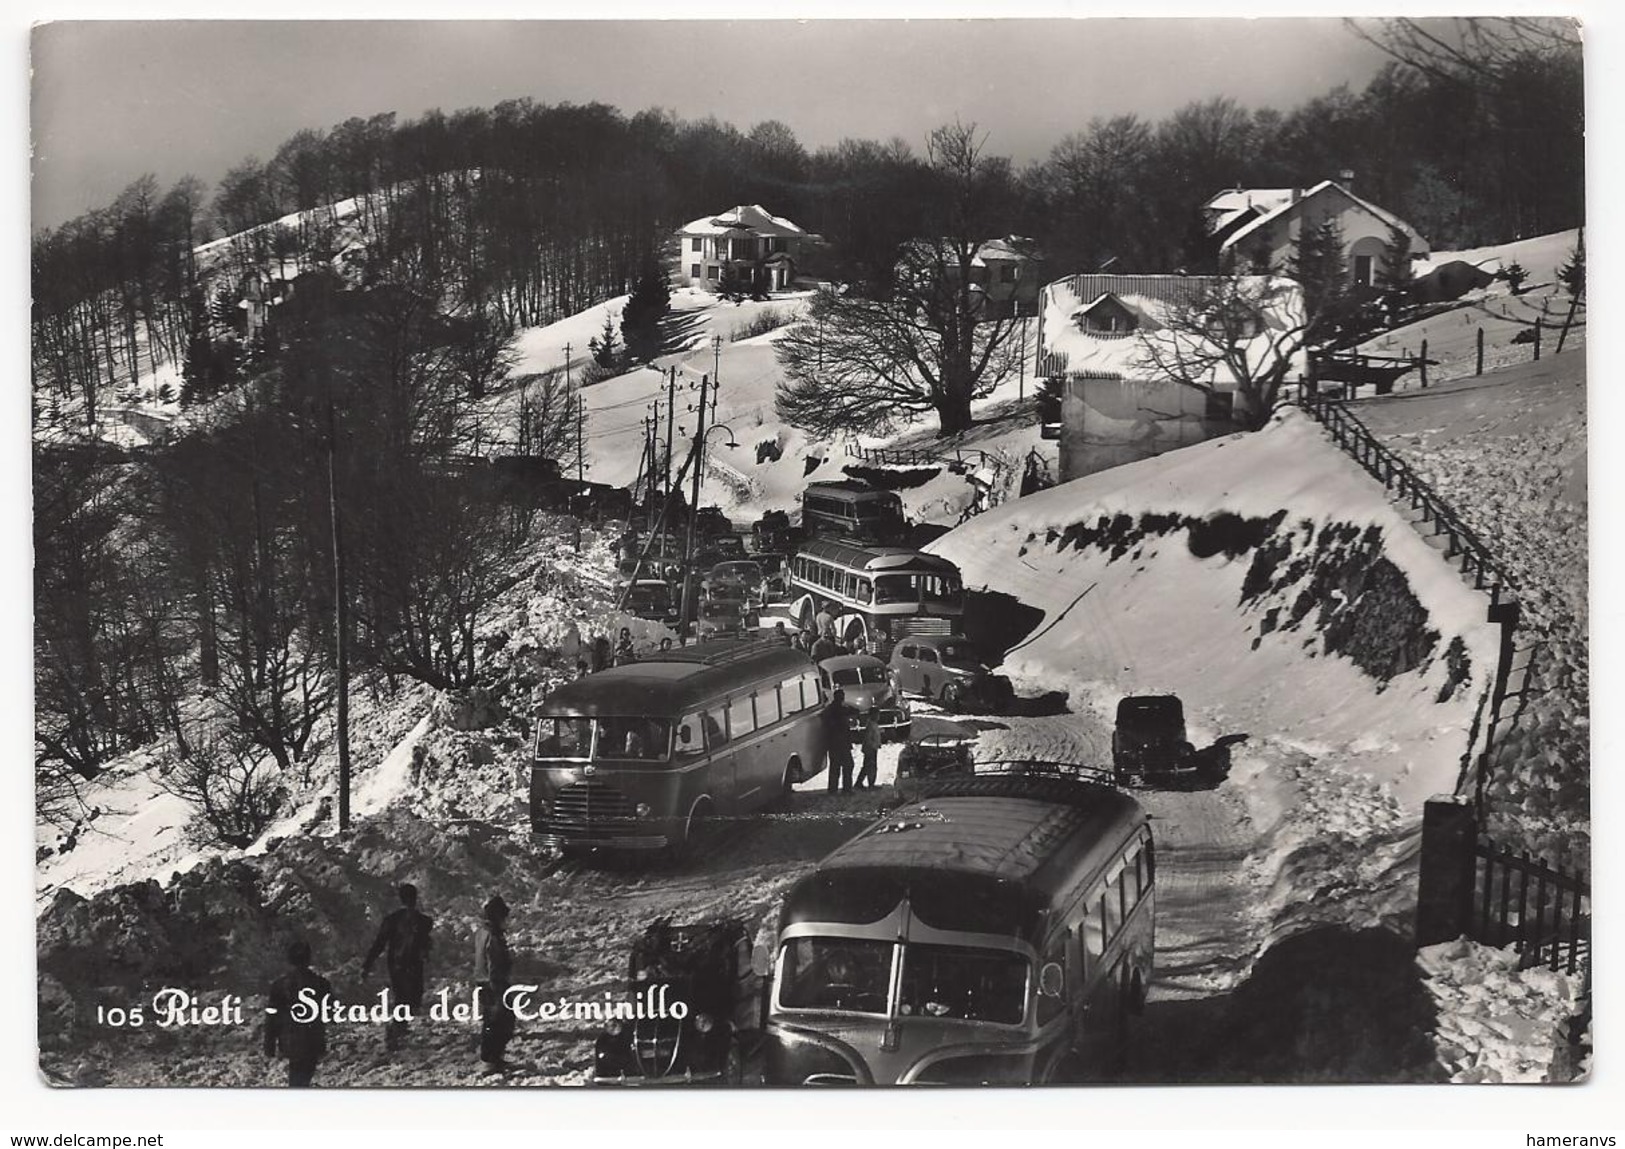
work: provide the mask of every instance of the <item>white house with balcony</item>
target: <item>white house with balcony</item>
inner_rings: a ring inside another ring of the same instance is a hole
[[[766,293],[787,290],[794,281],[798,260],[817,238],[786,218],[774,216],[760,205],[740,205],[718,215],[692,220],[677,231],[679,251],[675,283],[718,292],[729,276],[750,290]]]

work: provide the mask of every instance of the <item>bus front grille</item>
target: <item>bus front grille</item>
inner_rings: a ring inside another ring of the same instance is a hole
[[[549,832],[572,837],[609,835],[630,830],[636,823],[634,807],[628,798],[613,786],[604,783],[583,781],[569,784],[558,791],[553,800],[548,825]]]
[[[952,634],[955,620],[944,618],[917,616],[906,616],[893,625],[897,637],[912,636],[944,636]]]

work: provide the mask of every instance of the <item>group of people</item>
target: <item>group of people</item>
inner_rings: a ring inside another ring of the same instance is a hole
[[[837,687],[821,715],[828,748],[828,792],[850,794],[855,789],[875,789],[877,785],[878,753],[883,740],[877,710],[872,707],[864,717],[858,741],[862,756],[862,766],[854,780],[853,740],[852,721],[854,710],[845,703],[845,691]]]
[[[326,1024],[319,1010],[313,1017],[294,1009],[302,994],[317,1001],[334,998],[331,982],[312,968],[312,950],[305,940],[294,940],[285,951],[288,968],[269,985],[263,1041],[265,1055],[286,1058],[288,1086],[311,1086],[317,1067],[327,1051]],[[487,1071],[500,1072],[510,1068],[505,1050],[515,1030],[515,1017],[502,1001],[511,979],[512,957],[505,930],[510,907],[496,894],[482,906],[482,921],[475,933],[471,981],[481,1020],[479,1056]],[[418,909],[418,891],[412,883],[403,883],[396,889],[400,905],[385,916],[360,968],[367,979],[381,956],[384,960],[391,1007],[405,1005],[414,1017],[422,1011],[427,963],[432,949],[433,920]],[[398,1050],[406,1036],[408,1021],[392,1018],[385,1027],[385,1049]]]

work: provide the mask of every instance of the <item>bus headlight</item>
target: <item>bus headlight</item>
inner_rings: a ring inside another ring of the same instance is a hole
[[[650,804],[646,803],[638,803],[635,807],[635,815],[639,818],[647,818],[652,812],[652,808]]]

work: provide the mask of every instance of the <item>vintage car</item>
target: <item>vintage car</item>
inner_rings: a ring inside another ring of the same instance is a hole
[[[754,560],[729,560],[711,566],[701,585],[708,593],[737,592],[749,601],[759,603],[765,600],[766,592],[766,580],[762,566]]]
[[[911,635],[895,644],[890,663],[893,679],[900,693],[936,702],[948,710],[974,709],[995,713],[1008,705],[1013,695],[1009,680],[991,671],[982,663],[970,642],[962,636]]]
[[[975,730],[941,719],[921,718],[915,726],[925,732],[912,735],[899,757],[895,784],[901,794],[918,796],[920,784],[935,780],[972,775],[977,770],[973,751],[978,737]]]
[[[1192,745],[1187,739],[1182,701],[1175,695],[1141,695],[1124,697],[1118,704],[1112,743],[1113,768],[1119,782],[1168,775],[1195,769],[1199,764]]]
[[[695,623],[697,636],[705,640],[718,638],[743,636],[755,630],[759,624],[759,617],[753,604],[731,587],[707,590],[700,598]]]
[[[637,579],[626,588],[625,609],[640,618],[673,626],[678,620],[678,607],[669,584],[660,579]]]
[[[752,969],[751,937],[740,919],[724,919],[676,926],[664,917],[650,924],[632,944],[625,996],[619,999],[634,1016],[612,1018],[596,1041],[592,1081],[607,1085],[709,1083],[737,1085],[743,1082],[746,1061],[759,1043],[761,1028],[761,979]]]
[[[818,665],[825,695],[830,697],[837,688],[843,691],[845,704],[854,712],[849,725],[854,735],[861,734],[871,711],[876,712],[883,736],[907,737],[911,719],[906,703],[898,696],[885,663],[873,656],[861,654],[843,654],[823,659]]]

